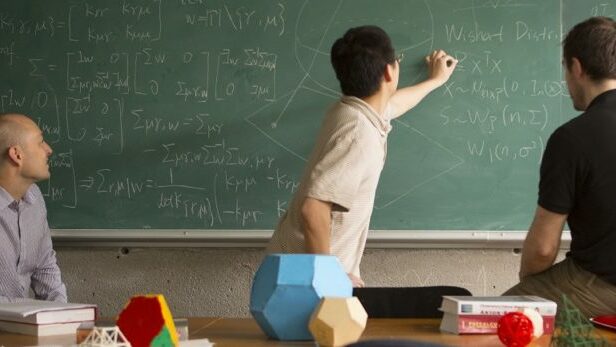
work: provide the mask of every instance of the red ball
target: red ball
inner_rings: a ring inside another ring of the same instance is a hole
[[[508,347],[520,347],[527,346],[532,341],[534,328],[531,320],[527,316],[520,312],[511,312],[506,314],[499,320],[497,332],[500,340]]]

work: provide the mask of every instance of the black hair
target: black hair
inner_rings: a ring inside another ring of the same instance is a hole
[[[610,18],[606,17],[593,17],[574,26],[564,39],[563,46],[563,56],[568,69],[571,68],[572,58],[577,58],[580,62],[582,67],[592,80],[612,79],[616,79],[616,22]]]
[[[363,98],[373,95],[378,91],[387,65],[395,62],[394,50],[388,34],[382,29],[376,26],[361,26],[350,29],[334,43],[331,49],[331,62],[334,69],[343,94]]]

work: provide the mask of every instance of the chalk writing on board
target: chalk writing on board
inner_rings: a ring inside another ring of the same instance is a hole
[[[445,49],[460,62],[452,78],[406,115],[392,122],[394,128],[389,137],[388,156],[379,188],[375,194],[374,229],[458,230],[462,229],[525,228],[535,199],[538,166],[548,138],[554,128],[574,115],[562,73],[560,44],[564,30],[581,16],[616,14],[616,1],[530,0],[487,1],[461,0],[391,0],[379,7],[370,1],[281,0],[255,1],[194,0],[58,1],[51,6],[42,0],[0,3],[0,112],[23,112],[32,116],[55,151],[49,159],[52,178],[39,184],[47,200],[51,225],[55,228],[267,229],[272,229],[296,193],[324,113],[342,95],[329,60],[329,48],[349,27],[376,23],[389,32],[396,50],[407,56],[400,68],[400,86],[411,85],[427,77],[423,57],[436,49]]]

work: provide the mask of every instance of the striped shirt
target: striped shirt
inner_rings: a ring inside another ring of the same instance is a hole
[[[387,108],[384,116],[379,115],[374,109],[362,100],[355,97],[343,96],[328,112],[324,120],[298,189],[288,209],[281,219],[268,246],[267,252],[305,253],[305,244],[302,224],[301,207],[306,197],[334,203],[331,218],[330,245],[330,253],[338,257],[345,271],[356,276],[360,276],[359,266],[364,250],[374,203],[376,189],[386,156],[388,134],[391,129],[390,120],[391,108]]]
[[[47,214],[44,200],[40,190],[34,183],[27,191],[21,200],[16,201],[4,188],[0,187],[0,302],[21,301],[28,298],[31,288],[36,299],[67,302],[66,286],[61,281],[60,270],[57,264],[47,220]]]

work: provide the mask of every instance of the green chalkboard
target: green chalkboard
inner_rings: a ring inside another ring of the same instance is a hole
[[[525,230],[536,204],[538,166],[547,138],[560,123],[576,115],[569,102],[561,68],[561,33],[576,22],[595,14],[616,14],[615,1],[537,0],[354,0],[342,1],[320,0],[176,0],[70,1],[25,0],[0,2],[0,97],[2,112],[26,112],[38,122],[55,152],[51,158],[52,178],[39,184],[46,196],[51,227],[58,229],[170,229],[237,230],[272,229],[294,193],[326,108],[339,97],[339,89],[329,62],[329,47],[349,27],[373,23],[389,31],[397,50],[405,53],[400,82],[402,86],[425,78],[423,55],[442,47],[461,61],[451,80],[393,125],[387,161],[378,192],[371,229],[395,230]]]

